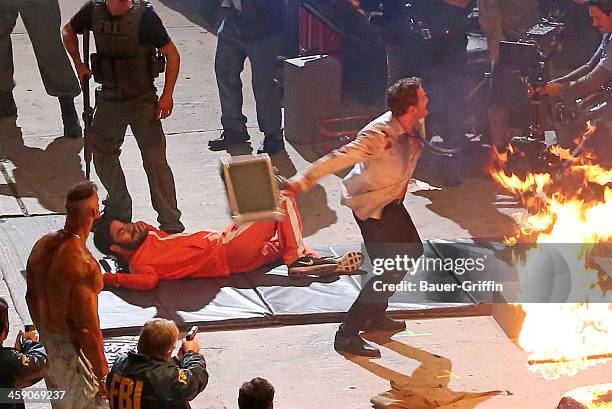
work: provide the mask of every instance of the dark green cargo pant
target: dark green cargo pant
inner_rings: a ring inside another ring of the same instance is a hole
[[[91,131],[93,159],[96,172],[109,195],[103,202],[105,215],[124,220],[131,220],[132,212],[132,200],[128,191],[119,157],[127,128],[129,124],[139,147],[148,181],[153,208],[157,211],[160,229],[169,232],[181,232],[185,229],[180,220],[181,213],[177,207],[175,185],[173,175],[166,158],[166,141],[161,122],[154,116],[157,97],[153,93],[126,100],[116,100],[106,99],[101,95],[96,96],[96,106]]]
[[[74,97],[80,93],[80,87],[61,40],[60,33],[61,18],[59,5],[57,0],[0,0],[0,93],[11,91],[15,85],[13,77],[14,71],[11,35],[20,14],[31,41],[45,88],[49,95],[57,97],[63,96]]]

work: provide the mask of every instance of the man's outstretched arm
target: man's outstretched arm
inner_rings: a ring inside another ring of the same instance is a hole
[[[156,273],[152,271],[145,272],[132,272],[128,274],[124,273],[119,273],[115,274],[107,273],[103,275],[104,283],[105,286],[114,287],[124,287],[136,290],[152,290],[157,286],[159,279]]]
[[[591,95],[599,91],[602,85],[612,80],[612,67],[607,63],[605,67],[601,62],[604,55],[604,44],[603,40],[598,49],[587,63],[566,75],[551,81],[541,90],[543,94],[552,96],[561,95],[565,95],[574,99]]]
[[[356,140],[333,151],[315,162],[301,174],[296,175],[290,179],[287,189],[295,193],[308,190],[317,183],[317,181],[325,176],[353,166],[357,163],[371,159],[377,156],[384,148],[386,143],[385,138],[385,133],[377,129],[370,129],[361,133]]]

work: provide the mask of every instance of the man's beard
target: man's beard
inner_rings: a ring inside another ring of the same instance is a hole
[[[140,234],[134,241],[126,243],[121,243],[120,246],[128,250],[137,250],[140,246],[145,240],[148,234],[148,231],[144,231],[140,233]]]

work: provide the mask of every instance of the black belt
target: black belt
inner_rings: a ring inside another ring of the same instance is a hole
[[[414,23],[409,24],[410,32],[420,38],[426,40],[433,40],[441,38],[447,37],[454,34],[460,33],[460,31],[447,27],[439,27],[431,26],[433,27],[423,26],[422,24]]]
[[[424,40],[431,40],[450,35],[451,31],[450,29],[422,27],[419,27],[415,24],[410,24],[410,31],[415,35],[420,38]]]

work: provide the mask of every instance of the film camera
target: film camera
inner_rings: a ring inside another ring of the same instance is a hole
[[[544,20],[528,30],[525,38],[517,42],[503,41],[500,44],[500,64],[511,66],[525,79],[529,85],[535,86],[544,81],[548,75],[548,62],[551,56],[561,50],[563,34],[565,29],[563,23]]]
[[[505,41],[500,42],[500,55],[499,63],[512,68],[514,72],[518,75],[525,86],[535,89],[544,86],[549,79],[549,61],[552,56],[561,50],[563,36],[565,28],[563,23],[544,19],[528,31],[525,38],[517,42]],[[531,120],[529,138],[544,141],[544,131],[542,123],[542,99],[539,93],[535,92],[530,95],[529,100],[531,107]]]

